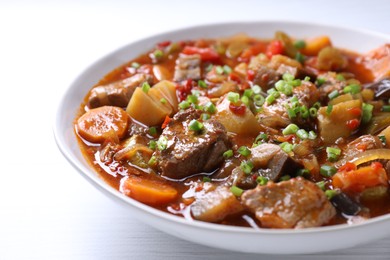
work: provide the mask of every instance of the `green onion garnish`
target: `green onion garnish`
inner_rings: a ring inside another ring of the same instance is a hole
[[[317,134],[313,131],[309,131],[309,136],[307,137],[311,140],[313,140],[317,138]]]
[[[232,150],[228,150],[224,152],[223,155],[224,158],[227,159],[231,158],[233,155],[233,151]]]
[[[254,94],[260,94],[261,92],[261,87],[257,85],[254,85],[250,88],[253,90]]]
[[[282,131],[283,135],[287,135],[294,134],[299,130],[299,127],[295,124],[290,124]]]
[[[386,105],[382,106],[382,111],[385,112],[390,112],[390,105]]]
[[[325,177],[330,177],[334,175],[337,171],[337,169],[335,167],[327,165],[322,165],[320,168],[320,174],[324,176]]]
[[[316,83],[315,81],[316,85],[320,86],[326,82],[326,79],[322,78],[317,78]]]
[[[243,94],[243,96],[247,96],[245,97],[251,98],[253,96],[254,92],[252,89],[246,89]]]
[[[309,109],[309,113],[311,117],[315,118],[317,116],[317,112],[318,112],[316,108],[314,107],[312,107]]]
[[[194,119],[195,120],[190,121],[190,122],[188,126],[189,129],[196,132],[201,131],[204,127],[202,123]]]
[[[166,149],[167,149],[168,141],[168,139],[164,136],[161,135],[157,142],[157,146],[158,150],[162,151]]]
[[[296,134],[300,139],[304,140],[309,138],[309,135],[307,131],[303,129],[299,129],[296,133]]]
[[[256,94],[253,98],[254,102],[256,106],[262,106],[264,104],[265,100],[265,99],[262,95],[258,94]]]
[[[326,190],[325,193],[326,197],[330,200],[336,195],[339,193],[335,190]]]
[[[232,103],[234,104],[238,102],[240,98],[240,95],[237,93],[233,92],[229,92],[227,95],[228,100]]]
[[[157,130],[156,127],[150,127],[149,130],[149,134],[152,135],[156,135],[157,134]]]
[[[236,197],[240,197],[242,195],[243,191],[243,189],[239,188],[236,186],[232,186],[231,189],[230,189],[234,196],[235,195]]]
[[[292,152],[293,148],[293,145],[287,142],[284,142],[279,145],[282,149],[284,151],[287,153],[288,153]]]
[[[330,105],[330,103],[327,107],[326,113],[328,114],[326,115],[330,115],[333,109],[333,105]]]
[[[148,92],[150,89],[151,88],[148,82],[144,82],[142,85],[142,87],[141,87],[143,92],[148,93]]]
[[[243,161],[242,163],[241,161],[240,168],[245,174],[249,175],[252,171],[253,167],[254,167],[252,162],[250,161]]]
[[[232,71],[232,70],[228,65],[224,65],[223,68],[224,73],[226,74],[230,74]]]
[[[387,140],[386,142],[386,136],[381,135],[379,136],[378,137],[384,146],[385,145],[386,145]]]
[[[373,105],[369,104],[363,103],[362,110],[363,110],[362,117],[362,123],[369,123],[367,122],[371,121],[372,117],[373,107],[374,109]]]
[[[167,100],[165,98],[161,98],[160,101],[162,104],[167,104]]]
[[[316,184],[321,190],[325,191],[325,182],[323,181],[319,181],[321,182],[317,182]]]
[[[211,116],[210,115],[206,113],[202,113],[201,117],[203,122],[204,121],[205,121],[211,118]]]
[[[218,74],[222,75],[224,72],[224,70],[222,66],[216,66],[215,70],[217,74]]]
[[[288,175],[286,175],[282,176],[279,180],[280,181],[287,181],[291,179],[292,178]]]
[[[212,102],[209,102],[205,104],[204,109],[206,111],[213,114],[217,111],[215,110],[217,110],[215,106]]]
[[[297,49],[301,49],[305,48],[306,44],[304,40],[296,40],[298,41],[294,42],[294,47]]]
[[[185,100],[186,101],[182,101],[181,104],[180,102],[178,106],[182,109],[186,109],[190,107],[191,106],[190,102],[189,102]]]
[[[203,180],[202,178],[203,182],[211,182],[211,178],[207,177],[208,176],[203,176]]]
[[[250,149],[249,148],[245,146],[241,146],[238,150],[238,152],[242,155],[246,157],[250,155],[251,153]]]
[[[205,81],[201,80],[198,80],[198,86],[202,88],[207,89],[208,87],[208,86]]]
[[[132,62],[131,65],[131,67],[136,69],[140,67],[140,64],[137,62]]]
[[[153,156],[149,159],[148,164],[150,166],[155,166],[157,164],[157,160],[155,156]]]
[[[156,148],[156,141],[155,140],[151,140],[149,143],[149,148],[153,150]]]
[[[256,179],[256,181],[258,184],[262,186],[267,184],[269,180],[267,180],[269,179],[263,176],[258,176]]]
[[[328,93],[328,98],[331,100],[339,96],[339,94],[338,90],[336,90],[332,91],[329,95]]]
[[[153,53],[155,58],[159,59],[159,58],[163,57],[164,53],[160,50],[158,49],[153,52],[155,53]]]

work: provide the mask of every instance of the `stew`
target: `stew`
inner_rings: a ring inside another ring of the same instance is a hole
[[[87,94],[75,120],[75,131],[86,159],[104,180],[127,196],[163,211],[190,219],[223,224],[259,228],[301,228],[358,222],[390,212],[389,180],[390,168],[390,43],[365,54],[359,54],[333,46],[330,37],[324,36],[308,39],[295,39],[279,30],[271,40],[260,39],[241,34],[227,38],[191,40],[176,42],[160,42],[151,50],[107,74]]]

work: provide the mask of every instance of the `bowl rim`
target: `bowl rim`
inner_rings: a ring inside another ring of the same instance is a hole
[[[248,227],[233,226],[211,223],[195,220],[190,220],[157,209],[142,203],[121,193],[116,189],[107,184],[91,167],[87,168],[82,165],[69,150],[60,126],[60,120],[63,109],[70,92],[84,76],[88,72],[92,70],[104,60],[116,53],[124,50],[133,45],[145,42],[156,37],[161,37],[167,34],[180,34],[188,30],[194,30],[205,29],[211,27],[225,27],[233,25],[240,26],[244,26],[250,24],[274,24],[302,26],[308,26],[321,27],[336,30],[341,30],[368,35],[390,40],[390,35],[383,33],[366,29],[359,29],[347,26],[295,20],[273,19],[265,20],[251,20],[208,23],[204,23],[167,30],[131,41],[108,52],[91,63],[75,77],[62,94],[54,116],[53,132],[55,141],[60,151],[69,163],[85,178],[96,188],[102,191],[105,195],[109,195],[119,201],[131,206],[133,209],[141,211],[153,217],[162,218],[167,221],[186,226],[219,232],[232,232],[242,234],[275,235],[288,235],[297,236],[303,234],[324,233],[362,228],[368,226],[390,221],[390,213],[380,216],[368,219],[360,223],[350,224],[341,224],[301,229],[273,229],[261,228],[257,229]]]

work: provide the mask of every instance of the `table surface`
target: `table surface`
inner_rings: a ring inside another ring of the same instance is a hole
[[[0,194],[0,259],[135,259],[141,257],[148,259],[288,259],[390,259],[390,238],[354,248],[324,254],[300,256],[275,256],[242,254],[205,247],[181,240],[156,230],[134,218],[125,209],[106,198],[82,178],[66,161],[59,152],[55,144],[52,132],[54,114],[59,98],[73,79],[89,64],[110,51],[127,43],[154,33],[191,25],[236,20],[265,20],[274,19],[309,21],[370,29],[390,34],[390,1],[331,1],[327,0],[311,1],[203,1],[83,1],[4,1],[0,2],[0,33],[1,123],[0,127],[1,145],[0,153],[1,169]]]

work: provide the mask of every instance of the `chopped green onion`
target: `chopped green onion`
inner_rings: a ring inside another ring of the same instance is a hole
[[[203,113],[202,116],[201,115],[203,121],[205,121],[211,118],[211,116],[209,114],[205,113]]]
[[[259,134],[255,139],[255,143],[258,143],[259,141],[263,141],[263,142],[267,141],[269,137],[268,136],[267,134],[263,133]]]
[[[269,94],[265,99],[265,100],[269,106],[271,104],[276,100],[275,94],[274,96],[273,93]]]
[[[328,98],[331,100],[339,96],[339,94],[338,90],[336,90],[332,91],[329,95],[328,93]]]
[[[201,80],[198,80],[198,86],[202,88],[207,89],[208,87],[208,86],[205,81]]]
[[[258,176],[256,179],[256,181],[258,184],[262,186],[267,184],[269,180],[267,180],[269,179],[263,176]]]
[[[236,186],[232,186],[231,189],[230,189],[234,196],[235,195],[236,197],[240,197],[242,195],[243,191],[243,189],[239,188]]]
[[[385,112],[390,112],[390,105],[386,105],[382,106],[382,111]]]
[[[240,98],[240,95],[237,93],[233,92],[229,92],[227,96],[228,100],[232,103],[234,104],[238,102]]]
[[[131,67],[136,69],[140,67],[140,64],[137,62],[132,62],[131,65]]]
[[[325,182],[323,181],[319,181],[321,182],[317,182],[316,184],[321,190],[325,191],[326,186],[325,188]]]
[[[191,102],[189,102],[185,100],[186,101],[182,101],[181,104],[180,102],[178,106],[182,109],[186,109],[190,107],[191,106],[190,103]]]
[[[308,106],[302,105],[300,108],[300,112],[301,116],[303,119],[307,119],[310,115],[309,110],[307,107]]]
[[[223,67],[219,66],[216,66],[215,70],[217,74],[218,74],[222,75],[224,72],[224,71]]]
[[[384,146],[385,144],[386,146],[387,141],[386,140],[386,136],[381,135],[379,136],[378,137]]]
[[[203,182],[211,182],[211,178],[207,177],[208,176],[203,176],[203,180],[202,178]]]
[[[324,176],[325,177],[330,177],[334,175],[337,171],[337,169],[335,167],[327,165],[322,165],[320,168],[320,174]]]
[[[242,155],[246,157],[250,155],[251,153],[251,152],[248,147],[244,146],[241,146],[238,150],[238,152]]]
[[[294,134],[299,130],[299,127],[295,124],[290,124],[282,131],[283,135],[287,135]]]
[[[297,52],[295,57],[295,61],[296,60],[301,63],[304,63],[305,59],[305,55],[301,54],[303,53]]]
[[[313,107],[312,107],[309,109],[309,113],[311,117],[315,118],[317,115],[317,109]]]
[[[223,155],[224,158],[227,159],[231,158],[233,155],[233,151],[232,150],[228,150],[224,152]]]
[[[326,79],[322,78],[317,78],[316,83],[315,81],[316,85],[320,86],[324,84],[326,81]]]
[[[252,89],[246,89],[243,94],[243,96],[247,96],[245,97],[251,98],[253,96],[254,92]]]
[[[247,106],[249,106],[249,98],[246,96],[242,96],[241,99],[242,103],[243,103]]]
[[[296,134],[300,139],[304,140],[309,138],[309,135],[307,131],[303,129],[299,129],[296,133]]]
[[[353,84],[346,86],[343,90],[344,93],[358,94],[361,90],[361,86],[357,84]]]
[[[337,160],[339,157],[341,153],[341,150],[338,148],[331,147],[327,147],[326,150],[327,155],[327,159],[331,162],[337,161]]]
[[[325,193],[326,197],[330,200],[336,195],[339,193],[335,190],[326,190]]]
[[[292,178],[288,175],[286,175],[282,176],[279,180],[280,181],[287,181],[291,179]]]
[[[337,80],[341,81],[345,81],[345,79],[343,75],[341,74],[337,74],[336,77]]]
[[[209,72],[213,69],[214,65],[212,64],[210,64],[205,68],[206,72]]]
[[[148,92],[150,89],[151,88],[148,82],[144,82],[142,85],[142,87],[141,87],[143,92],[148,93]]]
[[[362,121],[363,123],[367,123],[371,121],[372,118],[373,106],[374,105],[363,103],[362,110],[363,111],[362,116]]]
[[[164,53],[160,50],[158,49],[153,52],[155,53],[153,53],[155,58],[159,59],[159,58],[163,57]]]
[[[265,100],[265,99],[262,95],[258,94],[256,94],[253,99],[256,106],[262,106],[264,104]]]
[[[253,90],[254,94],[260,94],[261,92],[261,87],[257,85],[254,85],[250,88]]]
[[[310,171],[307,169],[299,169],[297,172],[297,176],[304,176],[302,177],[308,176],[310,175]]]
[[[189,103],[196,104],[198,103],[198,97],[195,95],[188,95],[187,98],[187,100]]]
[[[310,81],[311,78],[309,76],[305,76],[304,81]]]
[[[162,151],[166,149],[167,149],[168,141],[168,139],[164,136],[161,135],[157,142],[157,146],[158,150]]]
[[[284,142],[279,145],[282,149],[284,151],[287,153],[288,153],[292,152],[293,148],[293,145],[287,142]]]
[[[312,107],[317,109],[317,110],[321,108],[321,106],[320,101],[319,103],[318,101],[314,103]]]
[[[149,134],[152,135],[156,135],[157,134],[157,130],[156,127],[150,127],[149,130]]]
[[[189,129],[196,132],[201,131],[204,127],[202,123],[194,119],[195,120],[190,121],[189,126],[188,124]]]
[[[291,119],[296,117],[296,113],[294,109],[292,108],[288,108],[287,110],[287,114],[290,119]]]
[[[327,107],[326,113],[328,114],[326,115],[330,115],[333,109],[333,105],[329,104]]]
[[[284,73],[282,76],[283,80],[287,81],[291,81],[295,79],[295,78],[292,74],[288,73]]]
[[[215,105],[211,102],[207,102],[209,103],[206,103],[204,107],[205,111],[206,111],[213,114],[214,113],[215,113],[217,109],[216,109]]]
[[[162,104],[167,104],[167,100],[165,98],[161,98],[160,101]]]
[[[311,140],[313,140],[317,138],[317,134],[313,131],[311,131],[313,130],[309,131],[309,136],[307,137]]]
[[[252,170],[254,167],[252,162],[250,161],[243,161],[242,163],[241,161],[240,168],[245,174],[249,175],[252,171]]]
[[[298,40],[294,42],[294,47],[297,49],[302,49],[306,47],[306,42],[303,40]]]
[[[155,166],[157,164],[157,160],[155,156],[153,156],[149,159],[148,164],[150,166]]]
[[[223,72],[224,70],[225,74],[229,74],[233,71],[232,70],[228,65],[224,65],[223,68]]]
[[[155,140],[151,140],[149,143],[149,148],[153,150],[156,148],[156,141]]]

